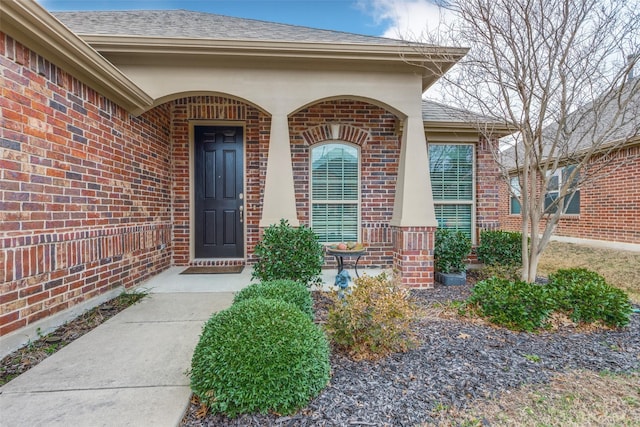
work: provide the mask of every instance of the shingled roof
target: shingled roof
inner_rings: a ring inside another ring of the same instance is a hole
[[[553,123],[542,129],[542,155],[544,159],[558,157],[565,160],[578,158],[591,148],[601,149],[638,143],[640,138],[640,76],[630,80],[623,86],[599,97],[595,101],[580,108],[566,117],[565,129],[568,135],[564,140],[558,130],[558,123]],[[524,149],[520,144],[505,150],[502,154],[502,162],[505,168],[512,170],[517,167],[516,157],[522,160]],[[554,153],[550,153],[553,146]]]
[[[130,10],[126,11],[99,11],[51,12],[54,16],[80,36],[96,35],[111,36],[131,36],[224,40],[249,40],[289,42],[303,42],[407,46],[405,41],[379,37],[368,36],[336,31],[317,29],[306,27],[241,18],[208,13],[183,10]]]

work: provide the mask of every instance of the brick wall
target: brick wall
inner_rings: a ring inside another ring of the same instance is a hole
[[[331,124],[338,124],[338,140],[354,143],[360,147],[361,177],[361,240],[368,245],[368,254],[360,260],[360,264],[365,265],[391,267],[393,260],[392,230],[389,225],[393,212],[396,180],[400,151],[399,135],[396,131],[396,117],[389,112],[375,105],[353,100],[336,100],[318,103],[296,113],[290,120],[290,135],[298,217],[302,223],[310,224],[309,175],[310,149],[315,144],[332,140]],[[333,258],[327,258],[327,264],[335,265]]]
[[[493,230],[499,228],[500,216],[499,206],[500,204],[500,189],[501,175],[500,170],[495,160],[495,154],[497,151],[498,140],[490,141],[481,137],[476,147],[476,234],[477,240],[479,243],[479,233],[483,230]]]
[[[580,215],[563,215],[554,235],[569,237],[640,244],[640,216],[638,212],[640,202],[640,146],[626,148],[609,158],[600,157],[593,160],[593,169],[597,169],[604,164],[608,166],[599,174],[599,178],[580,187]],[[509,197],[506,183],[501,182],[500,213],[500,224],[502,229],[520,231],[521,227],[520,215],[509,215]]]
[[[134,117],[63,70],[4,34],[0,33],[0,224],[0,336],[10,332],[119,286],[131,287],[169,266],[171,247],[171,208],[169,124],[170,109],[166,106],[159,107],[139,117]]]

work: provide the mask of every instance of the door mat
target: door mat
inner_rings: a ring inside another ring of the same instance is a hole
[[[242,265],[235,265],[233,266],[195,266],[189,267],[179,274],[237,274],[242,272],[245,267]]]

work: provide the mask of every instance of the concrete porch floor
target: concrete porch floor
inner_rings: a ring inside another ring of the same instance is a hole
[[[252,283],[251,277],[252,271],[252,266],[246,266],[242,272],[237,274],[179,274],[188,267],[176,267],[174,266],[151,278],[139,286],[139,289],[144,289],[151,293],[196,293],[219,292],[236,292]],[[335,289],[335,279],[337,272],[336,268],[322,269],[323,290],[331,290]],[[383,270],[379,268],[359,268],[357,272],[361,275],[366,274],[370,276],[375,276],[381,273]],[[348,270],[352,279],[356,279],[356,274],[350,267]]]

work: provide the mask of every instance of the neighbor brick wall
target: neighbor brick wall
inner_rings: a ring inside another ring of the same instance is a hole
[[[310,224],[309,177],[310,151],[313,144],[332,141],[331,124],[339,124],[339,140],[355,144],[360,147],[361,177],[361,240],[368,245],[368,254],[359,261],[363,265],[390,267],[393,262],[393,250],[392,231],[389,225],[393,212],[396,180],[400,151],[399,135],[396,130],[397,118],[391,113],[377,106],[359,101],[345,99],[317,103],[294,114],[290,119],[290,136],[298,217],[303,224]],[[333,258],[329,257],[326,264],[335,265]]]
[[[0,241],[0,336],[10,332],[119,286],[129,288],[169,266],[171,246],[171,206],[169,132],[169,107],[161,106],[139,117],[134,117],[68,73],[4,34],[0,33]]]
[[[580,215],[563,215],[554,235],[560,236],[640,244],[640,146],[633,146],[624,149],[609,158],[599,157],[594,160],[594,166],[608,164],[607,168],[600,173],[599,178],[580,187]],[[506,183],[501,182],[500,213],[500,225],[502,229],[517,231],[521,231],[521,220],[520,215],[509,215],[509,198]]]

